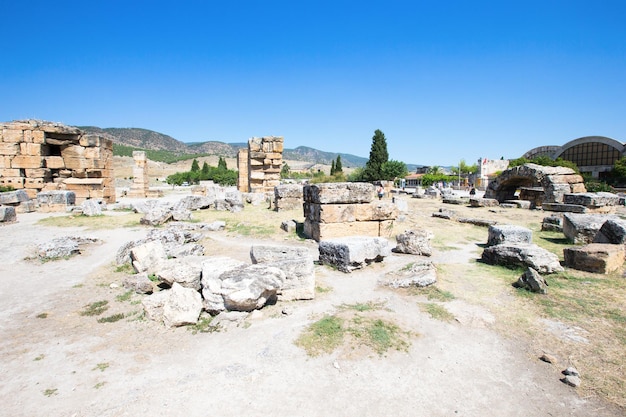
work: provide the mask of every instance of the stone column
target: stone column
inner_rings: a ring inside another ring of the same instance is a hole
[[[237,157],[238,179],[237,187],[238,191],[245,193],[250,192],[249,179],[249,167],[248,163],[249,153],[248,149],[239,149]]]
[[[147,158],[144,151],[133,151],[133,157],[135,164],[133,168],[133,183],[128,193],[128,197],[137,198],[146,198],[149,184],[147,169]]]

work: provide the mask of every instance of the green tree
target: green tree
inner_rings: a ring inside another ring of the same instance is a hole
[[[335,164],[335,174],[342,173],[343,173],[343,171],[341,157],[342,156],[338,155]]]
[[[217,168],[220,170],[226,170],[228,169],[227,166],[225,159],[221,157],[219,157],[218,164]]]
[[[194,158],[192,162],[191,169],[192,172],[195,172],[200,171],[200,167],[198,162],[197,159]]]
[[[210,168],[207,162],[205,161],[203,164],[201,171],[201,174],[204,180],[208,179],[209,174],[210,172]]]
[[[331,176],[334,175],[336,170],[335,165],[335,160],[333,160],[331,161],[331,165],[330,174]]]
[[[436,166],[432,166],[427,169],[427,174],[437,175],[441,175],[442,173],[441,169],[440,167],[435,165]]]
[[[382,164],[381,169],[381,179],[386,180],[393,180],[397,178],[403,178],[408,175],[408,170],[406,164],[403,162],[394,160],[390,160]]]
[[[365,181],[373,181],[382,179],[382,173],[381,168],[384,163],[388,161],[389,155],[387,149],[387,145],[385,136],[383,132],[377,129],[374,133],[369,158],[367,162],[363,173]]]
[[[285,162],[283,160],[283,164],[281,170],[280,175],[282,179],[289,178],[291,174],[289,165]]]

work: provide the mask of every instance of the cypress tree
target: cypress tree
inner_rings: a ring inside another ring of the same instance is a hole
[[[330,174],[331,176],[335,174],[336,170],[335,160],[334,159],[331,161],[331,165]]]
[[[335,173],[343,173],[342,164],[340,155],[338,155],[335,164]]]
[[[194,159],[191,166],[191,171],[194,172],[200,171],[200,167],[198,162],[194,157]]]
[[[384,133],[377,129],[374,133],[368,162],[366,164],[363,175],[365,181],[373,181],[382,179],[382,173],[381,168],[384,163],[388,161],[389,155],[388,155],[386,139]]]

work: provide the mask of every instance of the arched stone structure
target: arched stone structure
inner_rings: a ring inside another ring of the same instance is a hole
[[[548,167],[530,163],[520,166],[514,167],[503,172],[494,180],[490,182],[485,194],[484,198],[493,198],[501,202],[515,199],[515,194],[518,189],[523,188],[543,188],[543,200],[535,203],[540,206],[542,202],[551,203],[563,203],[563,194],[570,193],[577,193],[586,192],[582,177],[570,168],[562,167]]]

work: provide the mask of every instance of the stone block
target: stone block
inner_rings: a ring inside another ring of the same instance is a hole
[[[297,198],[301,200],[303,199],[303,186],[298,184],[286,184],[284,185],[279,185],[274,188],[274,194],[277,199],[282,198]]]
[[[565,213],[563,216],[563,233],[569,240],[577,244],[585,244],[593,242],[596,235],[600,230],[604,222],[610,219],[618,219],[618,217],[614,215],[590,214],[583,214]]]
[[[11,129],[3,129],[2,134],[2,141],[5,142],[19,143],[24,141],[24,139],[23,130]]]
[[[62,157],[60,156],[45,156],[44,159],[44,165],[46,168],[53,169],[62,169],[66,168],[65,163]]]
[[[11,161],[11,168],[41,168],[43,165],[43,161],[42,157],[38,156],[20,155],[16,155]]]
[[[21,170],[16,168],[4,168],[2,172],[2,177],[21,177]]]
[[[86,148],[82,146],[78,145],[70,145],[62,147],[61,151],[61,155],[64,159],[67,158],[83,158],[84,156],[85,150]]]
[[[97,135],[82,135],[79,140],[79,145],[85,147],[100,147],[102,143],[103,138]]]
[[[43,188],[44,184],[44,179],[42,178],[26,178],[24,182],[24,188],[29,189],[39,189]]]
[[[104,167],[102,162],[98,160],[92,159],[87,159],[82,157],[78,158],[70,157],[63,157],[65,164],[66,169],[73,170],[83,170],[90,169],[103,168]]]
[[[0,206],[0,223],[6,223],[15,222],[17,219],[15,207],[9,206]]]
[[[391,254],[391,248],[387,239],[378,237],[349,236],[341,238],[319,241],[319,252],[320,262],[334,266],[342,272],[351,272],[352,270],[361,268],[374,262],[379,262]]]
[[[306,185],[303,190],[304,198],[305,202],[317,204],[342,204],[369,203],[375,200],[375,186],[369,183],[349,183],[326,183]]]
[[[12,187],[15,189],[23,189],[24,187],[24,177],[0,177],[0,185],[7,187]]]
[[[619,204],[619,196],[616,194],[605,192],[599,192],[597,193],[568,193],[564,194],[563,203],[568,204],[581,205],[587,207],[594,207],[615,206]]]
[[[25,173],[26,177],[33,178],[48,178],[52,175],[51,174],[50,170],[46,168],[37,168],[33,169],[25,169]]]
[[[532,231],[527,228],[515,225],[491,225],[488,229],[488,237],[487,246],[498,245],[496,244],[507,243],[511,244],[518,243],[532,243]]]
[[[29,200],[28,196],[24,190],[18,190],[5,192],[0,193],[0,205],[16,205]]]
[[[41,156],[42,154],[42,145],[40,144],[22,142],[22,143],[18,144],[20,145],[20,152],[22,155],[37,156]]]
[[[374,221],[370,222],[333,223],[325,223],[311,222],[305,219],[304,226],[304,234],[309,237],[317,241],[347,236],[369,236],[376,237],[380,236],[381,222]]]
[[[622,268],[625,258],[625,249],[624,245],[620,245],[597,243],[592,243],[584,246],[574,247],[564,249],[564,257],[565,265],[574,269],[595,273],[606,274],[620,270]]]
[[[74,205],[76,200],[76,196],[74,192],[70,191],[62,190],[55,191],[42,191],[37,194],[37,200],[40,206],[54,204],[58,204],[67,206]]]
[[[559,203],[545,203],[545,201],[542,205],[542,209],[545,211],[564,212],[576,213],[581,214],[587,212],[587,207],[580,205],[567,204]]]
[[[600,229],[594,238],[593,243],[601,243],[620,244],[622,245],[626,244],[626,221],[621,219],[609,219],[603,223]]]
[[[20,147],[18,143],[4,142],[0,142],[0,155],[16,155],[20,152]]]
[[[32,142],[34,143],[43,144],[45,143],[45,134],[43,131],[39,130],[32,130],[31,133]]]
[[[396,219],[399,215],[399,211],[396,205],[390,202],[385,202],[376,201],[366,204],[318,204],[304,203],[304,214],[307,219],[312,222],[332,223],[355,222],[390,220]]]

